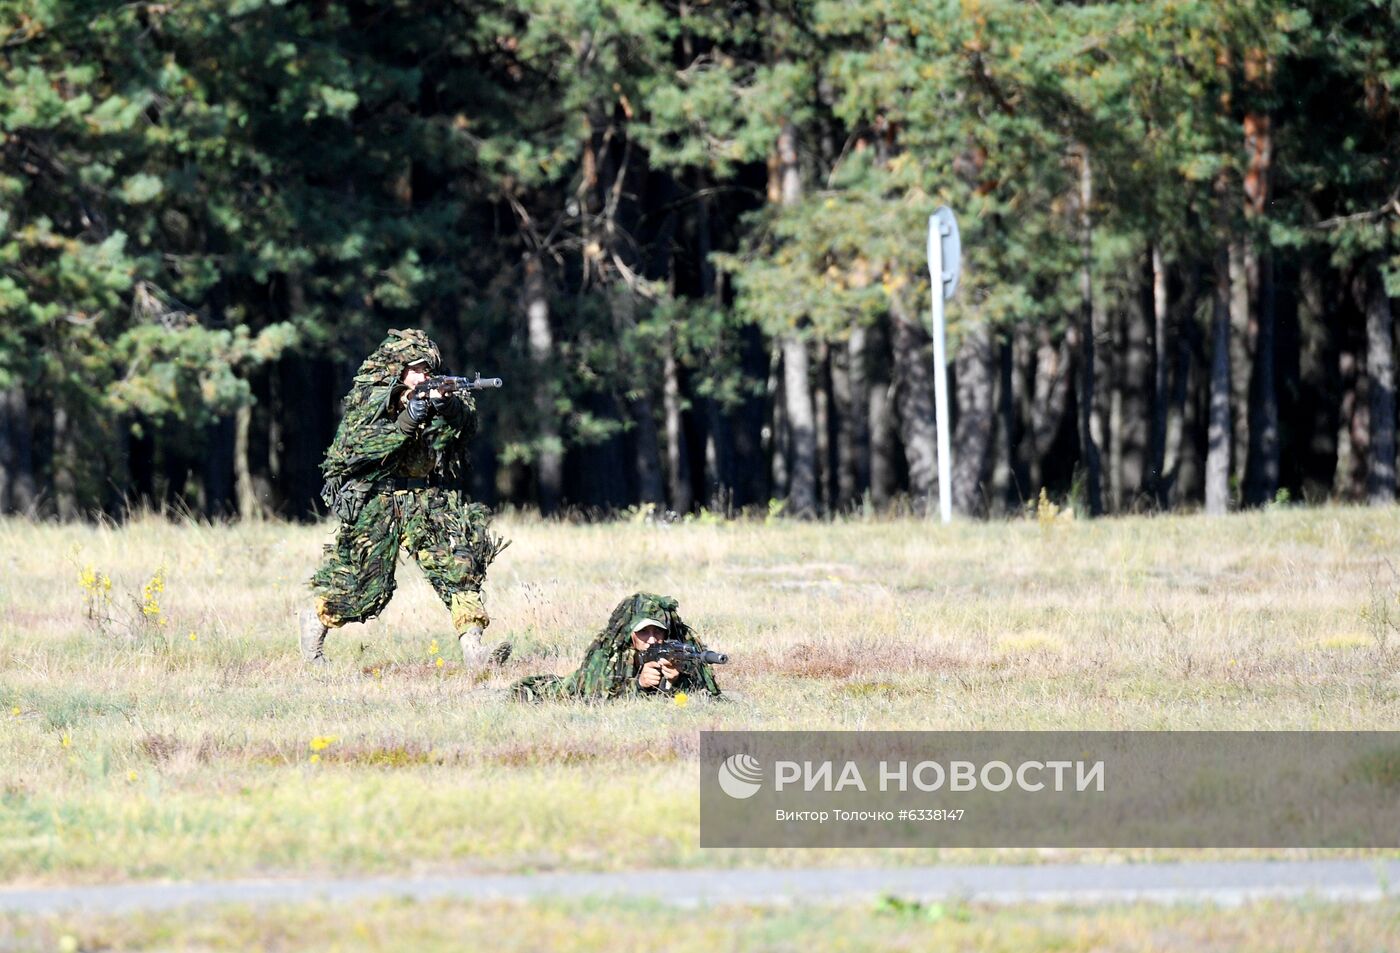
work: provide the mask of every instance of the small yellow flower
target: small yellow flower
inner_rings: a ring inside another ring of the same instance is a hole
[[[320,759],[319,754],[312,754],[309,759],[310,763],[314,764],[319,763]]]
[[[688,703],[688,695],[684,692],[677,692],[673,698],[674,705],[678,707],[685,707]]]
[[[435,665],[439,668],[443,668],[445,664],[444,659],[439,656],[436,660]]]
[[[11,710],[12,716],[16,717],[20,717],[22,712],[20,706],[13,706]]]
[[[429,647],[429,654],[434,655],[439,654],[440,650],[437,640],[433,640]]]
[[[310,742],[310,747],[313,752],[318,752],[326,749],[335,743],[340,739],[336,736],[316,736]]]
[[[144,616],[150,619],[158,626],[162,626],[166,624],[159,601],[158,596],[165,591],[164,570],[162,565],[156,572],[149,582],[142,587],[142,602],[140,608]]]
[[[373,671],[373,675],[376,679],[382,678],[382,668],[375,668]]]
[[[61,736],[61,746],[66,749],[72,747],[72,739],[70,733],[64,732]]]
[[[197,642],[197,633],[191,631],[188,636],[189,641],[193,642]]]
[[[127,774],[127,778],[128,782],[134,782],[138,780],[138,773],[134,770],[129,770]]]

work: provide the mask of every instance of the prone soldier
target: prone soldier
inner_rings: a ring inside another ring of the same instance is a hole
[[[676,599],[648,593],[636,593],[622,600],[614,609],[605,628],[590,645],[579,668],[569,676],[535,675],[524,678],[511,685],[511,694],[516,700],[529,701],[568,698],[599,700],[644,695],[672,695],[681,691],[705,691],[711,696],[721,695],[711,665],[727,662],[727,656],[706,650],[680,616]]]

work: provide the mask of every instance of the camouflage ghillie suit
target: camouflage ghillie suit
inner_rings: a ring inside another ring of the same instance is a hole
[[[720,694],[711,666],[702,664],[683,668],[668,690],[640,687],[638,681],[641,665],[640,654],[633,646],[632,633],[639,622],[652,619],[665,624],[668,639],[679,639],[703,648],[677,612],[678,604],[673,598],[637,592],[620,602],[611,614],[606,627],[590,645],[579,668],[569,676],[535,675],[524,678],[511,685],[512,697],[524,701],[567,698],[598,700],[627,696],[704,691],[715,697]]]
[[[323,562],[309,582],[316,595],[315,614],[321,624],[331,628],[376,617],[385,608],[395,588],[395,569],[400,545],[413,557],[451,613],[458,634],[490,624],[480,593],[488,566],[506,543],[488,531],[487,508],[465,499],[467,441],[476,433],[475,403],[468,393],[448,397],[428,420],[418,423],[396,405],[404,388],[400,377],[407,366],[426,361],[428,375],[439,372],[440,358],[437,346],[419,330],[394,330],[361,365],[345,402],[345,414],[321,468],[326,480],[322,497],[341,522],[334,541],[326,545]],[[319,643],[309,652],[303,633],[303,650],[313,662],[320,656]]]

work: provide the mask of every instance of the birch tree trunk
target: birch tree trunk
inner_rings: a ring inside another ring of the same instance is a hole
[[[1274,264],[1266,228],[1262,227],[1267,215],[1272,174],[1272,119],[1267,112],[1254,107],[1243,117],[1243,141],[1247,162],[1243,183],[1246,217],[1253,225],[1247,262],[1253,308],[1248,323],[1253,363],[1248,396],[1248,454],[1244,469],[1243,495],[1247,503],[1259,506],[1275,498],[1280,481],[1278,396],[1275,375],[1276,347],[1276,319],[1274,303]],[[1245,81],[1255,94],[1265,94],[1272,82],[1273,62],[1261,48],[1248,51],[1245,61]]]
[[[548,293],[541,262],[536,254],[527,254],[524,259],[524,302],[529,358],[536,382],[533,399],[538,436],[535,464],[537,502],[545,515],[556,512],[561,501],[563,485],[563,448],[555,399],[557,385],[554,379],[554,338],[550,320]]]
[[[1154,327],[1147,309],[1146,295],[1134,295],[1128,300],[1124,314],[1124,342],[1119,385],[1121,400],[1119,467],[1119,508],[1137,505],[1143,493],[1150,490],[1151,422],[1154,414],[1153,377],[1154,350],[1153,343]]]
[[[1379,269],[1373,264],[1366,272],[1366,311],[1367,371],[1369,404],[1369,445],[1366,486],[1367,500],[1374,505],[1389,505],[1395,501],[1396,485],[1396,426],[1395,359],[1392,308]]]
[[[1111,314],[1104,314],[1101,306],[1097,306],[1095,325],[1107,337],[1108,349],[1096,348],[1096,390],[1101,394],[1096,411],[1096,422],[1100,424],[1100,429],[1095,431],[1096,442],[1107,447],[1108,464],[1105,471],[1106,508],[1108,512],[1119,513],[1123,504],[1124,426],[1124,397],[1123,362],[1126,347],[1125,318],[1121,307],[1115,308]]]
[[[674,511],[684,514],[692,510],[693,498],[689,460],[682,423],[682,403],[678,363],[675,357],[673,344],[668,339],[663,364],[664,386],[663,391],[666,437],[667,472],[670,494],[670,506]]]
[[[1097,516],[1103,513],[1102,479],[1099,447],[1094,434],[1095,347],[1094,302],[1092,287],[1092,209],[1093,193],[1091,157],[1085,146],[1081,153],[1079,201],[1081,236],[1081,266],[1080,287],[1081,297],[1079,339],[1079,391],[1077,395],[1079,436],[1089,516]]]
[[[1011,367],[1010,390],[1011,405],[1008,411],[1013,422],[1010,431],[1013,435],[1010,460],[1012,466],[1015,491],[1009,502],[1017,507],[1038,494],[1039,462],[1036,456],[1033,429],[1037,349],[1032,328],[1025,323],[1019,323],[1013,328],[1009,342]]]
[[[793,330],[782,336],[784,397],[790,449],[788,471],[787,514],[805,518],[815,515],[817,507],[816,437],[815,416],[810,379],[810,363],[805,337]],[[802,188],[795,126],[788,122],[779,134],[776,151],[780,186],[780,200],[785,207],[801,202]]]
[[[705,428],[703,482],[706,504],[712,511],[728,514],[734,509],[736,484],[735,463],[736,450],[733,424],[714,397],[703,397]],[[696,192],[702,196],[698,204],[696,220],[697,251],[699,262],[701,297],[723,306],[723,296],[712,259],[712,199],[708,196],[709,180],[704,169],[696,172]]]
[[[1238,486],[1243,487],[1249,447],[1249,384],[1252,373],[1252,350],[1254,327],[1250,304],[1250,253],[1245,240],[1232,233],[1228,241],[1228,307],[1231,327],[1229,340],[1231,404],[1231,474]]]
[[[1254,353],[1249,404],[1248,449],[1245,484],[1245,499],[1253,505],[1261,505],[1272,500],[1277,493],[1280,480],[1280,442],[1278,400],[1275,370],[1276,358],[1276,324],[1274,302],[1274,283],[1272,255],[1265,250],[1259,253],[1256,263],[1257,281],[1257,298],[1254,313]]]
[[[1349,341],[1338,355],[1338,367],[1342,390],[1337,431],[1333,494],[1341,500],[1352,501],[1361,499],[1365,490],[1366,464],[1369,456],[1370,422],[1369,389],[1363,360],[1353,349]]]
[[[1200,364],[1195,357],[1198,352],[1204,354],[1200,325],[1195,316],[1199,291],[1199,272],[1193,268],[1189,273],[1181,298],[1168,310],[1167,327],[1176,329],[1173,347],[1166,351],[1174,365],[1167,372],[1169,393],[1165,412],[1166,420],[1163,457],[1162,484],[1158,494],[1162,505],[1169,507],[1189,499],[1202,479],[1198,442],[1200,401],[1196,397],[1199,391]]]
[[[257,521],[267,518],[268,512],[257,491],[251,464],[251,434],[253,411],[252,404],[240,405],[235,414],[234,463],[237,504],[240,518],[244,520]]]
[[[810,517],[816,515],[816,447],[815,414],[810,385],[810,362],[805,340],[797,334],[789,334],[782,339],[783,389],[789,450],[787,476],[787,514],[801,517]]]
[[[1152,275],[1152,335],[1153,369],[1152,410],[1146,478],[1145,482],[1156,506],[1160,508],[1166,506],[1166,453],[1170,373],[1168,330],[1168,294],[1166,266],[1159,246],[1154,243],[1149,252]]]
[[[780,338],[773,344],[767,393],[769,397],[770,423],[766,429],[765,450],[770,461],[770,483],[772,499],[787,499],[789,480],[790,443],[787,419],[784,381],[785,377],[782,342]]]
[[[1229,246],[1222,235],[1222,243],[1216,257],[1215,286],[1211,340],[1211,368],[1209,390],[1208,444],[1205,473],[1205,512],[1209,515],[1224,515],[1229,510],[1232,441],[1231,436],[1231,295],[1232,275]]]

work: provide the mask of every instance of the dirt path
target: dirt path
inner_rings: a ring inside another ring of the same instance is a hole
[[[321,900],[341,902],[391,897],[531,900],[613,896],[656,899],[681,905],[742,903],[867,902],[886,893],[917,900],[960,898],[992,903],[1051,902],[1082,904],[1145,902],[1161,903],[1202,902],[1233,905],[1257,899],[1302,897],[1355,902],[1400,895],[1400,860],[1315,860],[1123,865],[963,866],[899,869],[677,870],[525,875],[471,875],[424,878],[377,877],[346,879],[216,881],[22,889],[0,888],[0,912],[44,913],[77,910],[93,913],[117,913],[204,904],[273,904]]]

